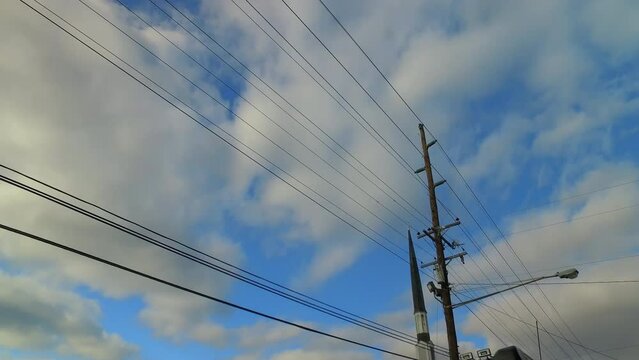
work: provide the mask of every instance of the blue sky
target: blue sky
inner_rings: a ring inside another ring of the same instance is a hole
[[[146,0],[123,1],[134,13],[112,0],[48,1],[46,6],[126,61],[182,101],[224,131],[223,138],[273,162],[268,168],[356,227],[357,231],[205,130],[17,0],[0,4],[1,54],[0,163],[15,168],[245,269],[349,311],[413,334],[408,265],[366,237],[364,233],[407,258],[406,230],[420,231],[429,223],[426,191],[391,153],[395,151],[413,168],[421,167],[417,120],[317,0],[287,2],[409,137],[410,143],[280,1],[183,1],[174,3],[232,55],[227,54],[163,0],[156,3],[196,35],[192,37]],[[470,254],[465,264],[452,263],[450,280],[455,284],[511,281],[574,264],[635,254],[639,195],[637,47],[639,7],[631,1],[596,2],[406,1],[343,2],[326,0],[329,7],[434,134],[454,164],[438,146],[431,151],[434,164],[450,186],[438,188],[440,200],[464,225],[449,232]],[[0,244],[0,358],[121,359],[213,358],[235,360],[268,359],[385,359],[389,357],[303,332],[177,292],[3,233]],[[481,305],[455,311],[462,351],[516,344],[532,353],[536,348],[528,323],[538,322],[553,335],[541,334],[547,358],[600,359],[576,343],[601,351],[631,345],[637,330],[636,286],[617,287],[614,297],[607,284],[523,288],[486,302],[501,313]],[[2,222],[261,311],[412,356],[414,349],[233,280],[79,216],[4,183],[0,185]],[[636,257],[581,266],[581,281],[630,280],[637,269]],[[426,294],[431,332],[437,345],[447,345],[440,305]],[[324,80],[269,27],[250,3],[321,73]],[[150,54],[93,13],[90,6],[154,53]],[[431,261],[433,246],[419,239],[418,259]],[[241,7],[309,72],[310,76],[251,21]],[[617,359],[632,358],[632,348],[608,352]],[[24,1],[66,26],[35,1]],[[442,222],[453,221],[442,208]],[[219,83],[211,73],[231,86],[233,91]],[[3,169],[2,175],[25,180]],[[466,297],[463,284],[454,289]],[[236,72],[210,51],[218,53]]]

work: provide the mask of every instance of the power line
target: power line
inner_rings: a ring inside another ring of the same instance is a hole
[[[608,348],[600,351],[610,352],[608,351],[616,351],[623,350],[631,348],[635,348],[639,347],[639,344],[633,344],[635,345],[620,346],[622,347]]]
[[[593,189],[583,192],[574,194],[554,200],[539,204],[523,208],[514,212],[516,213],[521,213],[529,210],[546,206],[571,200],[593,194],[599,192],[613,189],[621,187],[639,182],[639,177],[634,179],[630,180],[608,186],[601,187]]]
[[[314,174],[321,179],[327,184],[332,187],[379,220],[392,229],[398,234],[403,236],[402,232],[392,226],[361,203],[318,172],[268,136],[258,129],[228,106],[197,84],[144,45],[130,35],[89,5],[83,0],[77,0],[128,38],[134,42],[148,53],[173,71],[212,100],[222,107],[236,118],[266,139],[292,159]],[[355,218],[336,204],[317,192],[317,191],[304,184],[304,186],[349,216],[375,234],[390,244],[403,251],[403,249],[389,239],[360,220]],[[90,37],[83,33],[84,35],[124,63],[134,69],[134,67],[107,49]],[[168,93],[165,88],[160,87],[156,82],[152,82],[157,86],[161,88]],[[208,123],[214,123],[206,117]],[[146,78],[151,81],[148,77],[142,74]],[[192,111],[194,109],[187,105]],[[285,171],[279,167],[280,171]]]
[[[628,255],[619,257],[603,259],[587,261],[585,262],[575,263],[562,266],[533,270],[532,271],[533,274],[537,274],[539,273],[557,270],[559,269],[574,268],[585,265],[589,265],[601,263],[606,262],[620,261],[626,259],[639,257],[639,254]],[[508,284],[512,284],[517,282],[508,282]],[[491,281],[494,285],[494,280],[488,280]],[[460,283],[456,285],[461,285]],[[501,279],[506,281],[503,278]],[[470,258],[472,262],[472,258]]]
[[[282,40],[294,50],[297,55],[301,57],[304,61],[331,88],[358,116],[362,120],[369,126],[365,126],[361,122],[322,85],[301,64],[285,49],[252,17],[234,0],[229,0],[246,16],[268,37],[284,52],[308,75],[344,109],[384,150],[390,154],[399,165],[403,167],[406,172],[422,186],[426,186],[424,181],[413,173],[412,166],[372,125],[332,84],[279,30],[249,1],[245,0],[250,7],[275,31]],[[377,135],[380,139],[371,133],[371,129]]]
[[[532,275],[512,246],[500,228],[487,210],[484,205],[466,180],[452,160],[445,151],[442,145],[438,143],[441,150],[461,178],[468,189],[473,195],[475,199],[496,228],[506,244],[509,248],[520,264],[532,278]],[[490,238],[483,229],[479,223],[471,213],[461,199],[455,192],[450,184],[447,185],[453,192],[462,205],[473,219],[482,232],[490,242],[493,247],[502,258],[506,264],[516,277],[521,280],[514,270],[506,260]],[[579,344],[581,342],[574,332],[561,315],[558,310],[545,293],[542,288],[537,286],[537,287],[545,299],[574,338]],[[546,312],[537,299],[528,288],[528,286],[524,286],[524,288],[537,305],[542,312],[550,321],[560,334],[563,336],[563,332]],[[571,342],[568,342],[572,350],[579,356],[580,356]],[[592,359],[592,356],[586,352],[587,356]],[[537,318],[533,315],[535,319]]]
[[[422,120],[388,79],[370,57],[348,31],[335,15],[322,0],[319,0],[323,7],[327,10],[342,29],[357,46],[359,50],[363,53],[368,60],[375,68],[406,106],[419,122],[423,124]],[[466,180],[445,150],[441,144],[438,144],[445,156],[453,167],[457,172],[480,205],[483,210],[490,218],[493,223],[498,229],[501,232],[497,225],[488,212]],[[548,302],[553,308],[557,314],[561,319],[561,316],[557,310],[547,297],[545,293],[540,289]],[[521,264],[525,269],[525,266],[517,254],[515,253],[513,248],[508,244],[511,249]],[[562,320],[568,329],[572,334],[572,331],[562,318]],[[293,11],[284,0],[282,0],[291,11]],[[427,129],[430,135],[434,138],[435,136]],[[504,240],[508,243],[508,241],[504,236]],[[573,332],[573,336],[577,339],[577,338]],[[450,183],[448,186],[452,189]],[[314,36],[315,34],[309,29]],[[296,17],[299,18],[296,13]]]
[[[518,276],[513,268],[488,234],[458,194],[450,184],[446,182],[447,185],[456,199],[458,200],[462,207],[470,217],[495,250],[500,257],[515,276]],[[463,225],[460,225],[460,229],[480,252],[484,258],[492,267],[499,276],[505,281],[504,277],[501,273],[470,235],[465,229]],[[540,309],[556,328],[560,333],[561,330],[547,313],[536,298],[528,288],[524,286],[524,288]],[[523,304],[525,309],[530,313],[532,317],[538,320],[536,316],[516,292],[515,297]],[[551,338],[557,346],[568,358],[570,357],[566,351],[561,347],[555,338]],[[438,201],[452,218],[454,218],[449,209],[440,201]],[[436,168],[433,168],[439,175],[443,177]],[[573,346],[569,343],[567,344],[576,352]],[[445,151],[439,143],[440,150]],[[425,125],[424,127],[428,132],[428,129]],[[543,323],[539,322],[543,328]]]
[[[252,102],[241,94],[238,90],[215,74],[212,70],[194,57],[173,41],[166,36],[153,25],[143,18],[135,11],[120,0],[115,0],[122,6],[146,25],[201,68],[241,99],[267,119],[283,132],[287,134],[290,138],[316,157],[365,195],[381,206],[396,218],[403,222],[410,227],[410,224],[402,217],[368,192],[332,164],[325,158],[310,147],[258,107]],[[365,210],[387,226],[399,234],[403,234],[399,230],[360,203],[349,195],[338,189],[342,193],[353,201],[357,203]],[[285,150],[278,144],[260,132],[264,137],[276,146],[289,154],[294,159],[310,171],[322,178],[317,171],[303,162],[296,156]],[[202,91],[210,97],[210,93],[200,87],[197,88]],[[335,188],[338,188],[331,182],[324,180]],[[241,119],[237,114],[233,114],[237,117]],[[125,34],[130,38],[130,34]]]
[[[364,343],[339,336],[290,321],[271,315],[228,301],[204,293],[160,278],[149,274],[91,254],[62,244],[0,223],[0,228],[5,230],[60,249],[104,264],[153,281],[224,305],[246,312],[300,329],[306,331],[369,349],[395,356],[408,359],[418,360],[412,357]]]
[[[541,328],[539,329],[544,332],[553,338],[558,338],[575,345],[581,347],[581,348],[590,352],[596,353],[602,356],[613,360],[617,360],[617,359],[603,352],[586,346],[578,342],[569,339],[564,336],[553,333]],[[501,311],[487,304],[483,301],[480,300],[476,302],[486,308],[501,314],[519,322],[530,327],[536,327],[536,325],[528,322],[504,312]]]
[[[306,63],[310,65],[324,80],[325,81],[330,84],[317,70],[297,49],[293,46],[269,20],[264,17],[264,16],[250,1],[246,0],[247,3],[252,7],[254,11],[256,11],[263,20],[267,22],[272,29],[290,46],[291,46],[296,53],[306,61]],[[231,0],[235,5],[237,7],[250,19],[273,41],[284,51],[286,52],[271,36],[244,11],[235,1],[236,0]],[[492,333],[492,330],[484,323],[484,324]],[[301,68],[301,65],[296,61],[296,62]],[[330,86],[336,91],[337,91],[334,87]],[[482,319],[477,318],[482,322],[483,323]],[[373,127],[373,129],[377,134],[377,132]],[[409,170],[410,173],[413,174],[412,171]],[[421,180],[421,177],[417,179]],[[469,311],[472,312],[471,308]],[[338,58],[336,60],[339,62]],[[327,49],[329,52],[331,51]],[[289,53],[289,57],[291,56]],[[370,124],[368,125],[372,127]],[[322,40],[317,39],[320,41]],[[344,69],[347,71],[349,70]],[[409,165],[410,167],[410,164],[406,164]],[[375,101],[374,98],[373,101]],[[364,121],[366,121],[365,118]],[[423,185],[423,180],[422,183]]]
[[[499,274],[498,270],[483,252],[481,248],[477,244],[471,236],[464,230],[463,226],[460,227],[464,233],[474,245],[486,260],[489,264],[490,263],[494,270]],[[453,216],[450,210],[440,199],[437,199],[437,202],[442,206],[454,222],[456,216]],[[490,280],[486,274],[475,262],[471,256],[470,259],[480,271],[484,275],[489,282]],[[508,299],[501,294],[500,295],[506,302],[510,307],[512,311],[517,312]],[[515,335],[505,326],[503,326],[506,331],[511,337],[515,338]],[[478,318],[491,332],[499,338],[491,328]],[[495,321],[501,324],[501,321],[495,317],[492,313],[488,313],[495,319]],[[470,274],[473,279],[476,279],[472,273],[468,269],[464,267],[465,270]],[[531,338],[529,334],[527,334],[534,344],[535,340]],[[505,346],[507,344],[500,339]],[[523,302],[520,298],[516,295],[519,300]],[[517,341],[522,344],[521,340]],[[467,305],[466,308],[470,309]],[[434,168],[435,172],[437,170]],[[455,274],[450,274],[453,276]],[[452,294],[455,296],[457,294]],[[547,349],[544,350],[548,351]],[[534,316],[535,315],[531,313]]]
[[[47,16],[24,1],[20,0],[22,3],[30,8],[60,29],[111,64],[167,103],[224,142],[288,185],[305,197],[312,201],[325,210],[355,230],[382,247],[405,262],[407,261],[346,220],[341,217],[282,177],[273,170],[266,166],[219,134],[197,119],[168,98],[139,79],[131,73],[110,59],[57,23]],[[308,187],[302,183],[285,171],[252,149],[219,126],[172,94],[155,82],[102,46],[98,43],[101,47],[117,58],[136,72],[152,83],[176,101],[186,107],[198,116],[208,122],[231,138],[280,171],[304,186]],[[469,309],[470,312],[481,322],[486,326],[482,319],[478,317]],[[52,12],[56,16],[72,27],[69,23],[64,20],[58,15]],[[84,35],[86,35],[74,27],[74,28]],[[493,332],[488,326],[489,331]],[[41,6],[46,7],[38,2]]]
[[[492,268],[499,277],[504,281],[506,281],[504,276],[490,259],[463,225],[459,225],[462,232],[478,251],[483,258]],[[533,318],[537,319],[532,311],[528,308],[526,304],[516,292],[515,296],[532,316]],[[475,265],[489,282],[491,282],[490,278],[476,262],[470,257],[471,262]],[[506,303],[514,313],[518,313],[508,299],[502,294],[499,295]],[[535,342],[534,338],[535,334],[532,329],[528,329],[530,334],[527,333],[532,342]],[[449,216],[453,217],[449,209],[444,206],[445,209]],[[560,350],[561,347],[555,338],[552,339]],[[462,267],[470,274],[473,279],[474,277],[466,267]],[[473,215],[469,212],[471,218],[475,219]],[[502,260],[506,261],[504,257],[502,255]],[[548,353],[548,350],[545,346],[545,349]],[[494,289],[498,289],[495,285]],[[461,199],[457,199],[461,202]],[[569,355],[564,352],[567,356]],[[462,203],[464,207],[466,206]],[[498,248],[497,251],[499,253]]]
[[[95,203],[88,201],[59,188],[0,163],[0,167],[26,178],[34,182],[71,198],[83,204],[88,205],[123,221],[149,232],[159,237],[181,246],[189,250],[213,260],[240,272],[297,295],[348,315],[414,340],[413,336],[352,313],[341,308],[331,305],[268,279],[247,270],[241,268],[208,253],[202,251],[181,241],[158,232],[150,228],[130,219],[117,214]],[[167,250],[169,249],[177,251],[181,250],[168,246],[164,248],[164,243],[147,236],[109,220],[88,210],[81,208],[54,196],[43,192],[16,180],[0,175],[0,180],[45,199],[53,202],[70,210],[74,211],[145,241],[154,241],[163,245],[157,245]],[[250,280],[230,270],[215,266],[214,270],[223,270],[226,275],[235,277],[242,281],[249,281]],[[269,287],[261,289],[275,293],[279,295],[280,292]],[[213,267],[214,264],[207,263]]]
[[[486,261],[502,279],[502,281],[506,281],[504,276],[484,252],[463,225],[459,225],[462,232],[475,247]],[[463,202],[459,196],[449,184],[449,188],[466,211],[493,246],[502,259],[510,268],[514,274],[514,270],[510,266],[503,255],[488,236],[476,219]],[[535,315],[517,293],[515,293],[515,297],[523,304],[525,309],[530,313],[533,318],[537,319]],[[449,208],[438,199],[438,203],[443,207],[451,219],[455,219]],[[501,296],[515,313],[517,312],[507,298],[502,295]],[[569,356],[558,343],[556,339],[552,338],[552,339],[560,350],[562,350],[567,358]],[[487,279],[489,282],[490,280],[483,270],[479,267],[478,267]],[[530,329],[529,329],[533,336],[536,334]],[[534,338],[530,340],[534,342]],[[532,293],[529,293],[532,298]],[[473,278],[475,277],[471,274]],[[466,271],[469,271],[465,268]]]
[[[493,313],[489,312],[489,313],[498,324],[519,344],[523,347],[524,342],[516,335],[514,333],[506,324],[502,323],[500,319],[496,317]],[[509,299],[503,294],[498,294],[498,298],[504,301],[509,307],[513,313],[519,315],[517,311],[514,306],[510,303]],[[492,282],[488,276],[480,266],[474,261],[473,257],[469,257],[470,262],[478,269],[489,282]],[[461,267],[467,272],[474,281],[478,281],[474,274],[465,266]],[[534,337],[528,332],[524,332],[532,344],[536,345]],[[467,290],[475,293],[477,297],[482,295],[477,290],[483,290],[483,288],[476,289],[475,288]],[[453,273],[451,273],[452,278],[457,281],[458,276]],[[504,306],[496,302],[497,305],[504,310]],[[548,348],[544,344],[544,351],[549,352]],[[457,292],[453,286],[452,290]],[[497,287],[493,285],[493,288],[497,289]],[[452,285],[458,285],[457,282]],[[551,358],[555,358],[552,355]]]
[[[332,57],[360,88],[373,102],[376,106],[385,116],[400,132],[404,137],[415,149],[418,153],[420,152],[419,148],[415,145],[411,139],[401,128],[397,123],[379,103],[371,94],[351,72],[346,67],[337,57],[317,35],[306,23],[290,6],[285,0],[281,0],[282,2],[290,11],[302,24],[313,36]]]
[[[389,189],[409,207],[413,210],[409,210],[403,205],[398,203],[396,199],[387,193],[360,170],[349,161],[339,152],[334,149],[321,138],[313,131],[309,129],[303,124],[287,110],[274,100],[240,71],[239,71],[209,46],[187,29],[170,14],[161,7],[153,0],[148,0],[158,9],[206,48],[221,61],[282,111],[295,121],[309,133],[361,175],[369,181],[411,216],[415,217],[418,221],[422,221],[427,216],[416,208],[397,191],[386,182],[355,156],[333,137],[324,130],[266,81],[249,67],[204,29],[193,19],[181,10],[169,0],[163,0],[173,9],[178,13],[207,38],[215,44],[239,64],[243,68],[275,94],[293,109],[331,141],[342,151],[347,154],[358,164],[371,174],[381,183]],[[415,213],[420,214],[423,218],[416,217]]]
[[[361,230],[326,206],[303,191],[280,175],[272,169],[260,162],[255,158],[209,127],[193,115],[180,107],[166,96],[162,95],[156,90],[110,59],[54,21],[29,5],[23,0],[18,0],[35,11],[47,20],[102,58],[121,71],[148,90],[216,137],[283,182],[292,188],[301,195],[305,197],[356,231],[377,244],[404,262],[409,263],[406,259]],[[251,148],[224,129],[196,110],[188,105],[171,93],[127,63],[118,58],[135,71],[163,91],[177,102],[181,104],[208,123],[229,137],[284,174],[314,192],[314,190],[298,180],[290,174]],[[329,202],[331,201],[323,197],[325,201]],[[38,1],[33,0],[42,6]],[[322,197],[322,194],[315,194]]]
[[[550,270],[554,270],[562,268],[568,268],[575,267],[583,265],[587,265],[596,264],[604,262],[618,261],[626,259],[631,258],[639,257],[639,254],[633,254],[631,255],[622,256],[620,257],[603,259],[595,260],[584,262],[573,264],[561,267],[549,268],[537,270],[533,271],[533,272],[537,273]]]
[[[507,234],[507,236],[510,236],[523,233],[535,231],[551,227],[558,225],[569,223],[594,217],[608,214],[624,210],[632,209],[638,207],[639,207],[639,203],[634,204],[616,208],[603,211],[597,213],[589,214],[557,222],[547,224],[517,231]]]
[[[336,318],[388,337],[413,345],[415,341],[413,336],[351,313],[313,298],[238,267],[183,242],[159,233],[155,231],[92,203],[54,187],[48,184],[0,164],[1,167],[15,172],[51,189],[62,193],[80,202],[101,210],[119,219],[139,227],[205,257],[263,281],[269,283],[265,284],[250,278],[167,244],[85,209],[72,204],[52,195],[15,180],[0,175],[0,180],[35,195],[108,226],[153,245],[206,267],[273,294]],[[294,295],[282,291],[277,288],[286,290]],[[310,302],[304,299],[309,299],[316,303]],[[332,309],[338,310],[341,314],[332,310]],[[267,284],[272,284],[276,288]]]
[[[323,7],[327,10],[342,29],[357,46],[360,51],[364,54],[367,59],[374,67],[398,96],[418,121],[418,122],[423,124],[423,122],[412,108],[398,91],[364,50],[348,31],[334,14],[322,0],[319,0]],[[468,189],[472,194],[483,210],[501,234],[501,231],[494,220],[460,171],[454,163],[441,144],[438,143],[438,145],[447,159],[461,178]],[[577,341],[578,339],[566,322],[565,322],[556,308],[550,301],[541,288],[540,290],[544,297],[548,302]],[[508,241],[502,232],[502,236],[513,253],[519,261],[521,265],[525,268],[525,266]],[[431,131],[426,128],[430,135],[435,138]],[[291,11],[293,11],[284,0],[282,0]],[[314,36],[316,35],[304,24]],[[447,185],[453,190],[451,184]],[[298,19],[303,22],[299,17],[295,14]],[[411,144],[415,145],[408,139]],[[529,294],[534,298],[532,293]],[[357,80],[354,79],[358,84]]]
[[[514,275],[521,281],[514,269],[492,239],[485,230],[460,197],[447,181],[448,186],[465,211],[468,213],[471,218],[502,260]],[[524,288],[529,295],[533,300],[541,311],[557,330],[563,335],[561,330],[552,318],[548,314],[546,310],[541,305],[535,296],[533,295],[528,286],[524,286]],[[519,294],[515,293],[516,298],[523,304],[525,309],[540,323],[541,327],[545,329],[543,323],[539,321],[532,311],[521,298]],[[569,358],[571,357],[568,354],[557,342],[556,338],[551,338],[562,352]],[[499,276],[505,281],[505,279],[499,270],[490,262],[489,262],[493,267]],[[572,350],[579,356],[579,354],[571,343],[568,343]],[[475,246],[479,249],[478,245],[472,240],[471,240]],[[511,245],[511,251],[515,252]],[[487,259],[489,258],[485,255],[482,255]],[[466,235],[471,239],[472,239],[467,233]],[[441,145],[440,148],[444,151]],[[542,293],[544,292],[539,288]],[[523,264],[520,259],[520,263]],[[482,254],[484,253],[480,250]],[[549,301],[547,297],[545,298]],[[551,304],[553,308],[555,307]]]
[[[320,0],[322,4],[329,12],[342,28],[349,36],[353,42],[355,42],[358,47],[364,54],[369,61],[373,64],[376,69],[382,76],[418,120],[421,124],[422,121],[390,82],[388,79],[374,63],[372,60],[350,34],[341,23],[324,3],[324,2]],[[311,33],[322,45],[348,73],[353,79],[371,98],[379,107],[379,105],[362,86],[342,64],[335,56],[317,36],[304,22],[284,0],[282,1],[286,6],[304,25]],[[384,110],[380,108],[393,123],[397,128],[401,130],[393,120],[388,115]],[[416,146],[408,138],[403,131],[402,132],[413,146]],[[454,166],[452,159],[448,158]],[[432,133],[429,130],[429,132],[432,137]],[[440,146],[443,151],[443,147],[440,144]],[[418,152],[420,151],[415,147]],[[448,157],[447,153],[445,157]],[[452,189],[452,186],[448,185]],[[552,319],[548,318],[552,321]]]
[[[237,150],[255,162],[266,170],[270,172],[275,176],[279,178],[283,181],[290,185],[299,192],[301,191],[295,187],[284,179],[279,176],[271,170],[231,143],[207,127],[192,116],[177,106],[165,97],[142,82],[127,71],[97,51],[89,45],[62,27],[54,21],[30,5],[21,0],[21,2],[48,20],[53,24],[84,45],[119,69],[128,75],[142,85],[170,104],[178,110],[183,113],[218,137]],[[336,215],[331,211],[327,209],[322,205],[317,202],[304,193],[300,192],[304,195],[326,210]],[[351,226],[359,232],[371,239],[369,236],[362,232],[351,224]],[[400,259],[405,260],[401,256]],[[40,5],[46,8],[46,7],[41,4]],[[186,106],[183,102],[182,104]],[[342,218],[343,222],[345,220]],[[346,221],[347,225],[349,223]],[[233,136],[228,134],[226,135]],[[190,109],[194,111],[196,110]],[[199,112],[198,115],[203,116],[199,114]]]

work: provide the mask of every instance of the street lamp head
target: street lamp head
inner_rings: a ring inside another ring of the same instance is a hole
[[[579,273],[579,272],[577,269],[573,268],[570,269],[569,269],[562,271],[556,273],[556,276],[563,279],[576,279]]]

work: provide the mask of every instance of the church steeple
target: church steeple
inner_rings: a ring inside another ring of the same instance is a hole
[[[409,247],[409,252],[410,270],[411,276],[412,294],[414,309],[414,313],[422,312],[426,312],[422,287],[418,266],[415,253],[414,248],[413,242],[411,234],[409,229],[408,233]]]
[[[418,344],[417,349],[418,360],[434,360],[434,347],[430,337],[427,320],[427,316],[423,293],[420,275],[411,234],[410,230],[408,231],[409,251],[409,257],[411,281],[412,294],[414,309],[414,315],[416,327]]]

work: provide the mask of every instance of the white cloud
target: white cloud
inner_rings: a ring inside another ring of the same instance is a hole
[[[599,259],[621,256],[636,251],[635,234],[639,231],[635,220],[639,213],[633,208],[580,220],[581,217],[638,203],[639,199],[639,188],[633,183],[621,187],[595,193],[589,196],[551,204],[514,217],[508,228],[514,235],[508,235],[509,243],[533,275],[545,275],[562,266]],[[629,334],[633,333],[634,321],[619,320],[625,317],[632,318],[636,315],[629,300],[637,296],[634,287],[612,288],[608,285],[565,285],[561,286],[544,286],[543,290],[561,314],[561,320],[539,291],[533,287],[529,288],[553,321],[561,327],[558,331],[525,290],[508,293],[505,300],[491,299],[487,304],[533,324],[535,320],[528,311],[532,311],[546,329],[556,334],[562,333],[575,341],[563,322],[565,321],[585,345],[597,349],[612,348],[631,341]],[[560,198],[602,187],[637,175],[637,168],[629,163],[605,164],[562,186],[556,197]],[[579,266],[580,274],[577,280],[584,281],[626,279],[636,265],[630,261]],[[517,321],[478,305],[474,311],[485,319],[491,319],[488,313],[493,312],[518,338],[525,339],[529,328]],[[463,323],[464,332],[485,334],[493,348],[499,346],[498,340],[473,317],[469,315]],[[529,278],[504,241],[497,241],[497,247],[522,279]],[[483,250],[505,276],[507,281],[516,280],[493,248],[487,245]],[[465,282],[476,282],[459,265],[453,271]],[[494,281],[497,276],[483,258],[476,261]],[[547,336],[543,341],[552,353],[559,354],[560,350]],[[562,221],[566,223],[534,231],[526,230]],[[571,351],[568,344],[559,340],[566,351]],[[613,321],[621,321],[628,326],[615,326]],[[502,330],[496,332],[507,339],[508,335]],[[623,358],[631,353],[614,353]],[[498,331],[502,327],[490,320]],[[515,293],[523,300],[523,304],[516,298]],[[507,303],[511,303],[507,309],[502,306]],[[533,348],[532,344],[520,344]],[[607,329],[604,335],[600,329]]]
[[[176,112],[19,5],[1,4],[0,53],[0,77],[7,86],[0,89],[0,127],[4,129],[0,160],[179,238],[190,238],[194,227],[223,228],[226,215],[251,226],[281,231],[282,236],[263,246],[277,255],[289,255],[303,246],[312,249],[311,258],[285,275],[287,280],[310,287],[320,285],[355,264],[371,245],[367,240],[246,159],[226,147]],[[579,158],[611,154],[610,127],[637,109],[633,72],[609,80],[606,71],[634,59],[636,25],[631,21],[635,8],[617,1],[611,5],[540,2],[525,3],[417,1],[395,4],[378,0],[377,4],[330,3],[352,32],[451,151],[472,183],[497,173],[499,187],[516,182],[531,160],[557,160],[566,164],[554,170],[564,176],[555,192],[563,192],[601,182],[583,174],[593,168],[584,165]],[[425,194],[377,144],[229,3],[203,2],[199,15],[237,55],[411,202],[425,204]],[[384,211],[378,203],[346,181],[242,101],[232,105],[241,116],[330,180],[326,183],[229,115],[132,45],[82,7],[60,2],[47,3],[181,96],[285,169],[376,230],[388,232],[378,221],[331,186],[343,188],[369,210],[405,229],[405,224]],[[142,296],[146,304],[140,318],[158,334],[176,341],[194,340],[221,347],[237,334],[216,322],[217,307],[104,268],[8,237],[0,243],[0,255],[13,264],[39,271],[56,269],[55,284],[86,284],[110,297]],[[228,293],[231,282],[48,205],[2,185],[0,211],[7,222],[220,296]],[[635,212],[630,212],[537,233],[522,233],[511,241],[530,268],[626,251],[631,247]],[[410,162],[419,163],[420,157],[342,71],[279,3],[256,4]],[[295,8],[382,103],[410,136],[417,138],[413,121],[381,80],[317,4],[294,3]],[[568,220],[635,199],[637,188],[618,195],[599,197],[567,206],[553,206],[512,219],[509,230],[516,231],[558,220]],[[95,6],[139,37],[187,75],[203,80],[205,71],[190,63],[160,37],[110,1],[94,1]],[[248,85],[243,94],[366,190],[395,209],[394,203],[257,93]],[[491,122],[477,124],[466,102],[479,102],[511,87],[530,96],[519,108],[491,111]],[[241,246],[211,230],[194,242],[235,263],[246,259]],[[167,35],[202,59],[211,60],[210,54],[165,19],[153,18]],[[280,359],[303,356],[357,356],[330,348],[328,352],[292,350],[278,355]],[[268,343],[292,340],[296,334],[275,331]],[[602,59],[588,52],[583,42],[591,43],[611,57]],[[79,338],[73,347],[79,352],[93,343]],[[630,164],[622,171],[613,167],[603,171],[635,174]],[[246,194],[256,181],[259,185],[254,198]],[[220,92],[210,83],[205,87],[217,97]],[[619,241],[603,245],[600,239],[611,237]],[[477,139],[476,129],[486,130]]]
[[[631,1],[615,1],[610,3],[605,6],[601,3],[596,1],[589,1],[583,8],[580,14],[582,21],[588,24],[588,33],[592,42],[614,60],[621,62],[630,60],[636,52],[637,48],[637,44],[634,40],[639,33],[639,27],[634,19],[639,15],[639,8],[635,2]]]
[[[14,84],[12,89],[3,88],[1,122],[7,141],[2,142],[2,163],[10,165],[167,234],[183,239],[191,238],[187,228],[206,218],[213,224],[220,219],[222,209],[216,210],[215,200],[224,201],[224,192],[214,193],[210,189],[225,183],[224,168],[229,156],[219,156],[216,166],[211,166],[209,153],[225,154],[226,150],[199,129],[111,67],[20,5],[2,4],[2,32],[7,40],[3,52],[13,52],[16,57],[3,57],[1,76]],[[230,285],[228,280],[137,240],[129,238],[4,184],[0,189],[6,200],[0,207],[5,222],[112,260],[215,294],[225,294]],[[126,274],[72,256],[64,255],[15,236],[6,236],[0,244],[0,253],[5,261],[43,273],[55,269],[53,281],[65,284],[84,284],[111,297],[143,296],[147,305],[141,317],[160,334],[173,337],[192,325],[176,321],[181,318],[197,318],[200,326],[193,334],[184,333],[199,339],[212,337],[214,324],[208,324],[206,314],[213,314],[213,307],[205,301],[194,301]],[[198,103],[203,99],[146,58],[139,49],[133,50],[115,36],[113,31],[95,23],[82,6],[72,7],[62,3],[47,4],[106,44],[111,44],[132,62],[144,65],[144,70],[165,83],[174,83],[171,90]],[[208,231],[203,238],[191,243],[214,251],[214,255],[239,265],[244,258],[241,246]],[[123,16],[118,8],[103,2],[96,2],[98,8],[126,28],[130,19]],[[74,349],[91,348],[91,339],[77,339],[70,345]],[[215,109],[214,116],[224,119],[227,115]],[[201,102],[203,112],[210,108],[209,104]]]
[[[137,348],[123,340],[119,335],[107,332],[100,327],[99,320],[101,315],[98,304],[82,297],[67,289],[53,287],[48,283],[43,283],[32,277],[21,275],[11,275],[0,271],[0,342],[0,346],[10,348],[30,351],[39,350],[53,351],[61,355],[72,355],[87,359],[104,360],[132,358],[137,352]]]
[[[279,345],[286,341],[293,339],[297,337],[305,331],[283,324],[278,324],[262,322],[258,322],[253,325],[239,328],[234,331],[240,348],[245,349],[261,350],[268,346]]]

